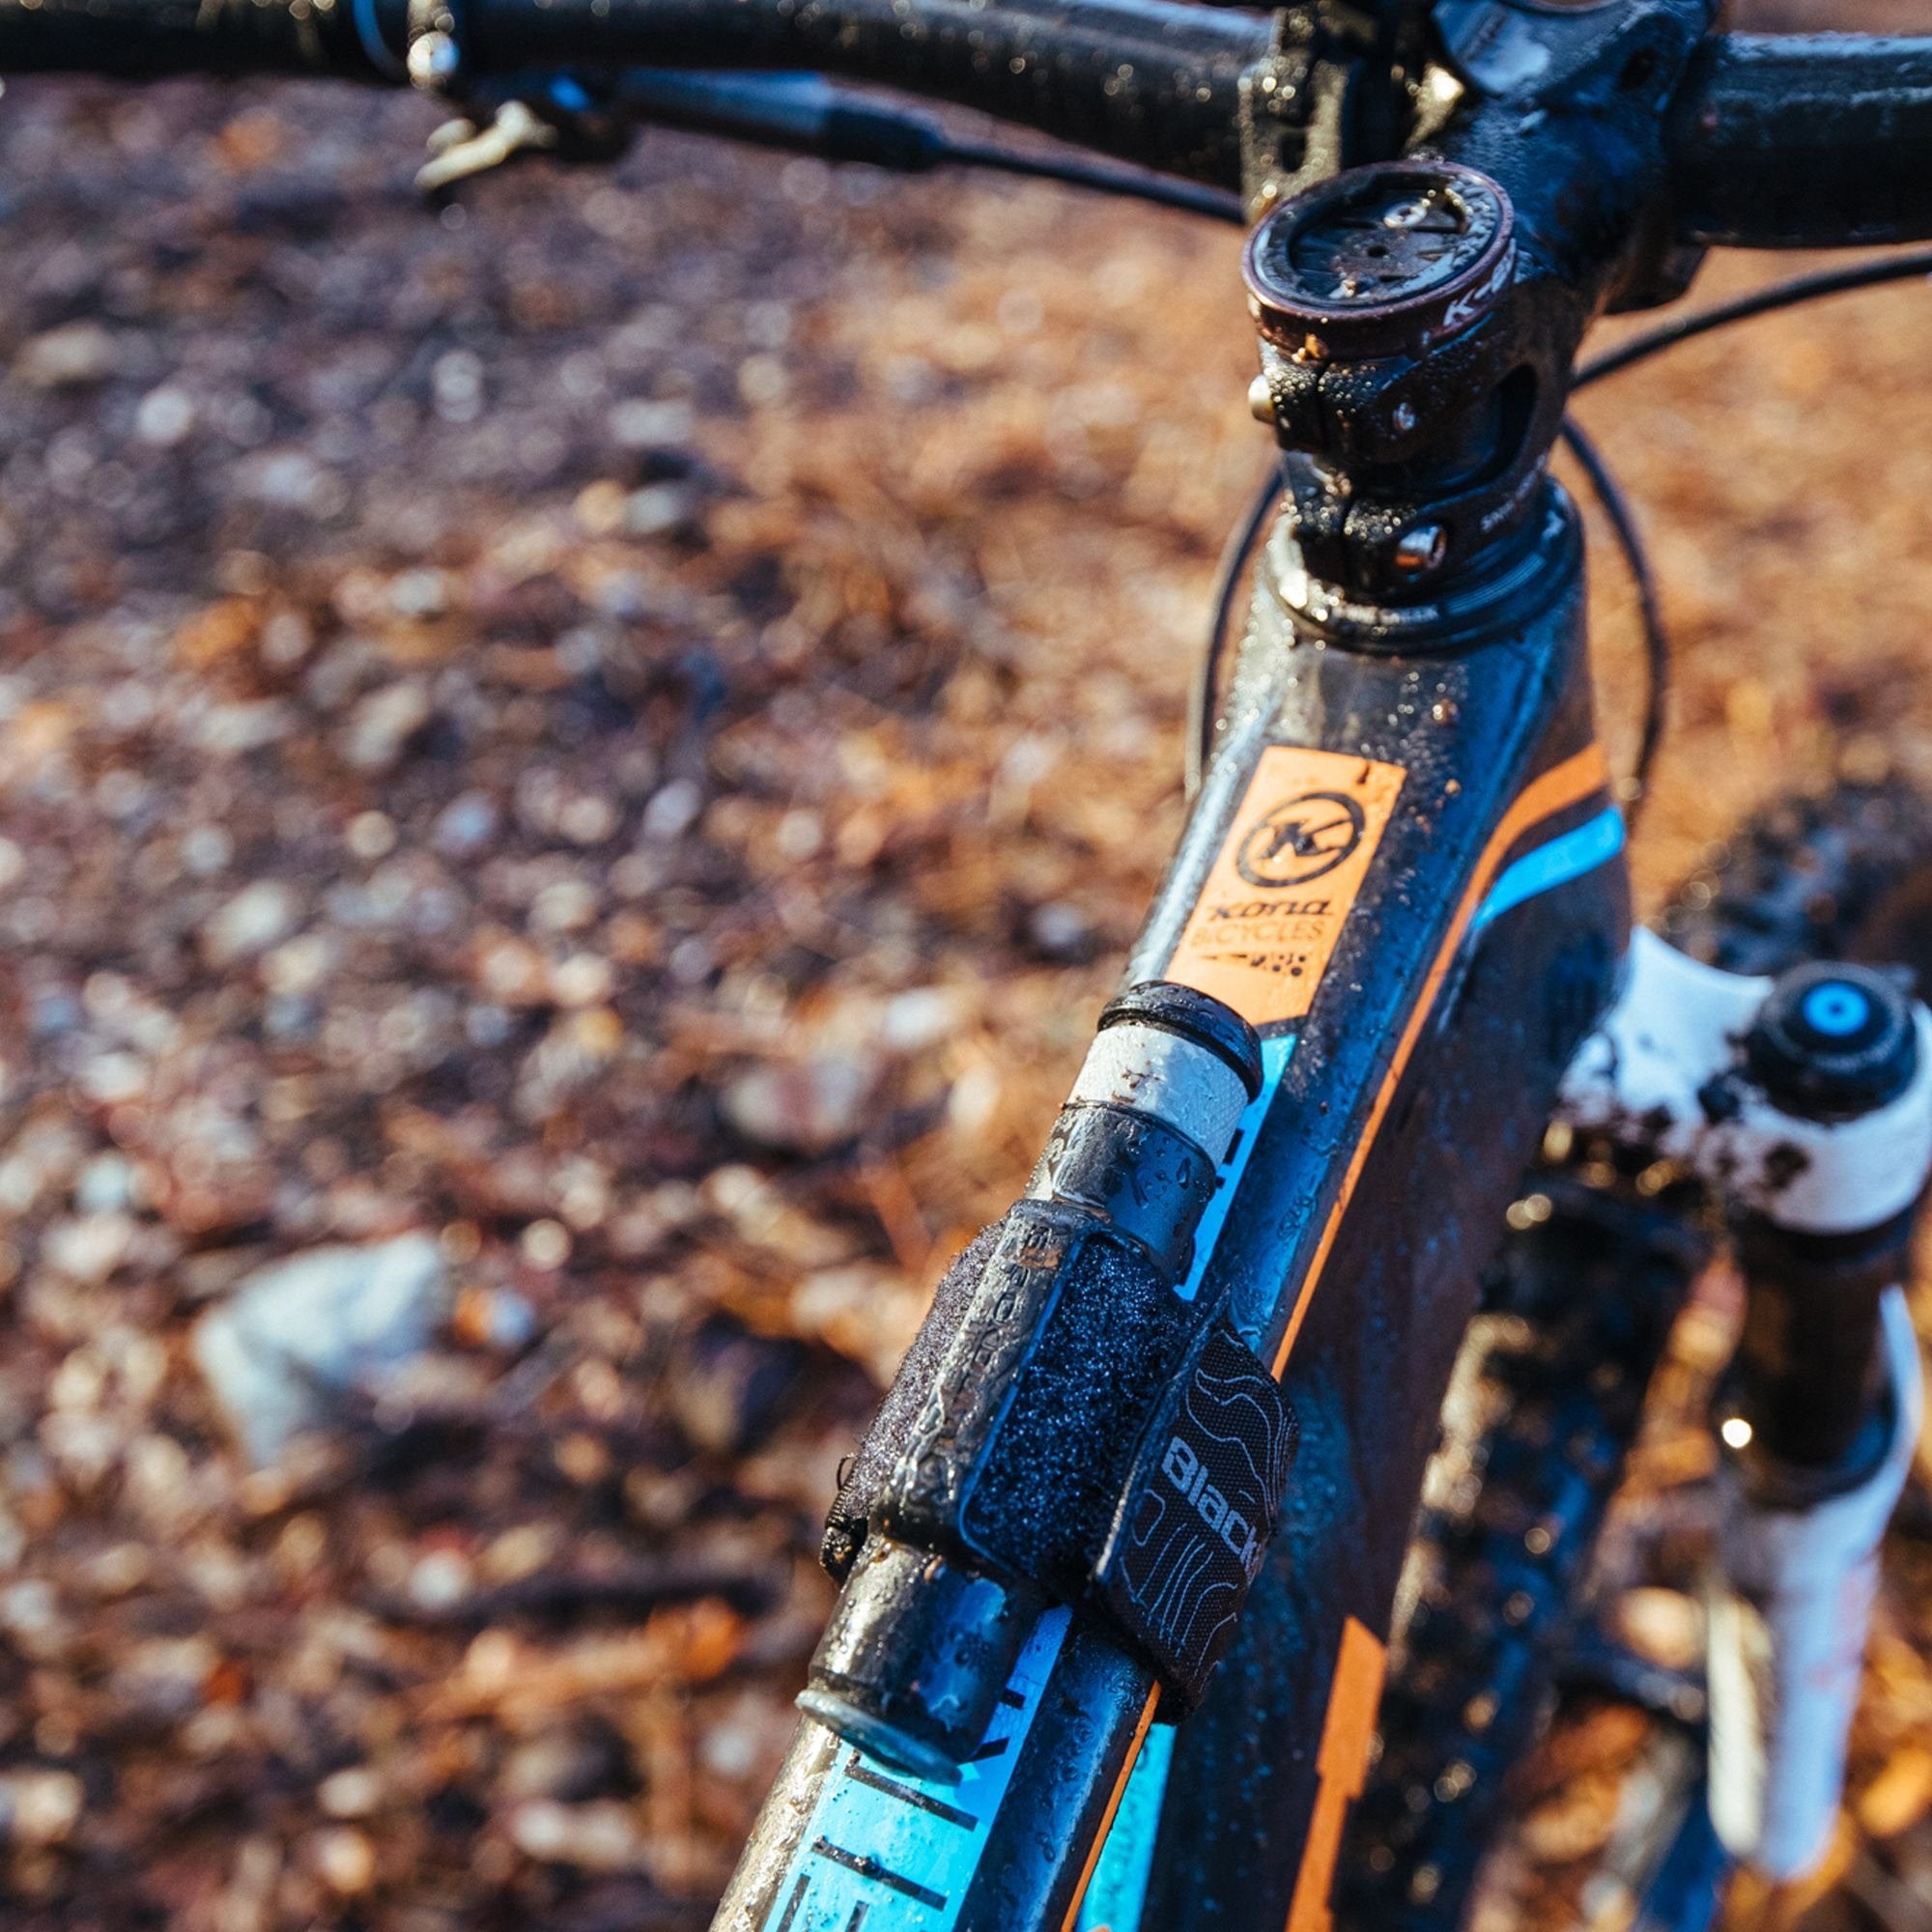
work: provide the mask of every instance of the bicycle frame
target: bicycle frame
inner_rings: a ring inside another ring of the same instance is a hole
[[[1918,1435],[1917,1353],[1896,1278],[1932,1155],[1932,1017],[1889,996],[1917,1048],[1916,1072],[1859,1112],[1742,1092],[1735,1110],[1716,1097],[1773,1005],[1776,982],[1715,972],[1630,931],[1623,827],[1591,719],[1577,526],[1560,491],[1545,483],[1537,543],[1501,626],[1407,639],[1402,656],[1334,648],[1293,618],[1284,590],[1297,553],[1282,527],[1264,559],[1218,754],[1126,972],[1217,996],[1260,1032],[1263,1073],[1202,1220],[1182,1297],[1224,1313],[1279,1378],[1301,1423],[1301,1457],[1236,1635],[1203,1706],[1179,1732],[1161,1723],[1155,1681],[1097,1627],[1055,1606],[1037,1617],[981,1745],[955,1783],[895,1771],[808,1719],[719,1912],[718,1932],[857,1932],[868,1922],[945,1932],[1034,1925],[1106,1932],[1186,1924],[1309,1932],[1327,1927],[1351,1806],[1364,1788],[1414,1502],[1494,1230],[1550,1114],[1701,1173],[1743,1226],[1747,1283],[1805,1340],[1746,1354],[1743,1410],[1794,1446],[1800,1468],[1852,1472],[1800,1499],[1757,1491],[1733,1460],[1722,1594],[1714,1603],[1712,1816],[1727,1848],[1776,1878],[1809,1869],[1833,1818],[1881,1534]],[[1857,1426],[1864,1446],[1816,1440]]]
[[[1342,1824],[1366,1762],[1398,1575],[1445,1386],[1497,1225],[1549,1114],[1564,1067],[1608,995],[1629,926],[1622,827],[1592,722],[1583,634],[1581,546],[1573,512],[1548,485],[1540,542],[1509,625],[1483,639],[1397,657],[1332,649],[1290,621],[1278,582],[1293,554],[1277,539],[1259,588],[1221,748],[1126,975],[1196,985],[1236,1007],[1262,1034],[1264,1074],[1203,1222],[1185,1296],[1219,1307],[1279,1376],[1302,1423],[1302,1447],[1285,1516],[1208,1701],[1173,1745],[1168,1804],[1148,1885],[1147,1920],[1267,1928],[1321,1923]],[[1155,1709],[1151,1678],[1055,1609],[1041,1619],[989,1744],[1004,1747],[956,1787],[884,1777],[816,1724],[805,1725],[717,1920],[734,1932],[841,1932],[885,1900],[922,1932],[1070,1923]],[[903,1824],[918,1822],[918,1869],[895,1859]],[[1305,828],[1319,850],[1297,859],[1292,833]]]

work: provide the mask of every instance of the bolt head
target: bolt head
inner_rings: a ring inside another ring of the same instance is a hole
[[[1398,539],[1392,555],[1397,574],[1408,581],[1415,581],[1433,574],[1439,569],[1446,556],[1448,546],[1447,532],[1441,525],[1432,523],[1413,526]]]

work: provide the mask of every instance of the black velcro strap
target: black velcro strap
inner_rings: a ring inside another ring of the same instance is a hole
[[[1197,1343],[1183,1373],[1176,1378],[1141,1444],[1094,1574],[1095,1593],[1109,1617],[1156,1669],[1164,1688],[1186,1708],[1163,1714],[1180,1716],[1194,1707],[1232,1634],[1276,1522],[1296,1445],[1297,1423],[1276,1381],[1254,1352],[1225,1321],[1213,1323]]]

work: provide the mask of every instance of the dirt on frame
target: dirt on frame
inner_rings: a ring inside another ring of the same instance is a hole
[[[408,187],[431,111],[327,87],[40,86],[0,100],[0,1922],[23,1932],[701,1928],[790,1727],[789,1700],[830,1599],[812,1557],[832,1479],[946,1261],[1021,1184],[1179,826],[1181,710],[1217,548],[1264,464],[1232,232],[1038,185],[880,176],[655,135],[609,173],[529,165],[427,212]],[[1678,640],[1678,698],[1635,866],[1651,898],[1759,800],[1837,775],[1931,777],[1932,297],[1909,285],[1752,326],[1616,382],[1580,408],[1643,510]],[[419,1231],[435,1241],[438,1318],[426,1350],[271,1467],[250,1468],[190,1347],[196,1324],[271,1262]],[[1901,1535],[1881,1617],[1845,1838],[1817,1927],[1913,1926],[1932,1913],[1932,1559]],[[1601,546],[1595,584],[1611,745],[1633,744],[1634,639],[1625,577]],[[1576,1778],[1538,1804],[1548,1858],[1588,1858],[1602,1792]],[[1796,265],[1732,258],[1708,266],[1703,300]],[[1667,1648],[1677,1606],[1637,1615]]]

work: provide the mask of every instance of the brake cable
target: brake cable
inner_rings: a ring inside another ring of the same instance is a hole
[[[942,131],[933,154],[933,165],[958,164],[1046,180],[1146,202],[1237,224],[1245,221],[1242,199],[1233,191],[1123,167],[1086,162],[1058,155],[1025,153],[994,145],[959,141]]]
[[[1558,433],[1583,471],[1622,551],[1635,591],[1643,636],[1646,675],[1646,698],[1637,753],[1622,800],[1630,819],[1634,820],[1648,792],[1650,776],[1662,732],[1670,681],[1670,642],[1662,612],[1653,567],[1631,505],[1608,464],[1573,415],[1565,415]]]
[[[1576,458],[1610,526],[1634,585],[1643,634],[1647,690],[1638,752],[1621,800],[1633,821],[1643,799],[1662,732],[1669,681],[1670,645],[1651,563],[1630,502],[1606,462],[1573,417],[1565,416],[1559,435]],[[1190,800],[1198,794],[1211,752],[1216,720],[1214,700],[1229,641],[1234,611],[1259,541],[1281,489],[1278,467],[1271,464],[1242,521],[1229,540],[1219,563],[1208,641],[1189,688],[1184,792]]]
[[[1571,388],[1577,391],[1690,340],[1735,324],[1829,297],[1932,274],[1932,249],[1921,248],[1793,277],[1641,332],[1577,368]],[[1609,467],[1575,419],[1566,415],[1560,436],[1574,455],[1609,523],[1634,584],[1643,633],[1648,689],[1638,752],[1624,802],[1634,818],[1645,795],[1662,732],[1669,684],[1670,644],[1652,565],[1632,507]],[[1189,693],[1185,790],[1189,800],[1197,795],[1212,747],[1214,704],[1235,605],[1258,541],[1280,489],[1277,467],[1272,463],[1244,519],[1220,559],[1208,639]]]
[[[1579,367],[1573,382],[1573,392],[1687,341],[1733,324],[1820,298],[1932,273],[1932,249],[1921,248],[1793,277],[1641,332]]]

